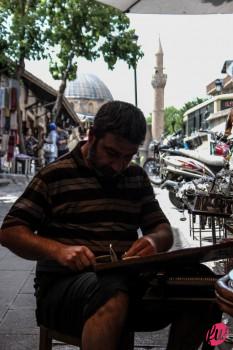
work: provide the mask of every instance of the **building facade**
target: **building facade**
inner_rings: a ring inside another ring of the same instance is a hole
[[[27,131],[30,129],[32,134],[43,147],[44,138],[47,133],[47,126],[51,119],[51,112],[57,96],[57,91],[29,72],[25,70],[19,87],[17,80],[5,72],[0,75],[0,145],[1,169],[13,172],[14,170],[13,164],[16,156],[19,158],[19,151],[20,145],[18,125],[17,108],[18,101],[20,108],[20,116],[22,120],[23,136],[26,136]],[[77,129],[82,124],[78,117],[71,107],[67,99],[65,97],[63,100],[59,122],[67,129]],[[37,158],[41,160],[41,165],[43,165],[43,149],[38,150]]]
[[[204,102],[188,110],[184,115],[185,132],[187,136],[197,133],[201,129],[208,129],[213,131],[224,132],[227,117],[230,111],[233,106],[233,80],[231,71],[233,66],[233,61],[228,61],[224,61],[224,64],[221,73],[226,74],[226,76],[222,79],[216,79],[207,85],[206,91],[210,98]]]
[[[233,106],[233,93],[231,94],[223,94],[215,96],[192,108],[187,111],[184,115],[185,132],[186,136],[190,136],[197,133],[201,130],[205,130],[208,129],[214,131],[224,132],[226,120],[230,110]]]

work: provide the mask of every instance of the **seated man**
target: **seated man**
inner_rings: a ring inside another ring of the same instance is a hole
[[[102,105],[95,118],[93,127],[89,133],[88,140],[80,142],[74,150],[41,170],[34,178],[21,197],[17,200],[4,220],[0,236],[1,243],[23,258],[38,260],[35,283],[37,302],[37,317],[38,323],[70,335],[82,335],[82,350],[110,350],[121,349],[126,327],[158,329],[172,323],[167,349],[171,350],[195,350],[203,342],[206,333],[214,321],[209,314],[212,304],[196,306],[192,309],[170,308],[165,303],[155,303],[143,310],[142,298],[147,288],[147,281],[139,282],[141,276],[130,276],[120,273],[95,273],[92,268],[98,256],[109,253],[109,245],[111,244],[119,258],[135,256],[143,257],[166,251],[172,246],[173,241],[172,230],[154,195],[153,189],[146,174],[140,166],[130,164],[132,157],[137,153],[139,145],[143,142],[146,131],[146,123],[143,113],[137,108],[129,103],[114,101]],[[143,237],[137,236],[140,227]]]

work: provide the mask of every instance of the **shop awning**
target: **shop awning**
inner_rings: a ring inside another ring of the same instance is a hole
[[[233,14],[233,0],[136,0],[101,0],[101,2],[119,9],[123,12],[129,13],[127,12],[146,14],[188,14],[192,15],[203,14]]]

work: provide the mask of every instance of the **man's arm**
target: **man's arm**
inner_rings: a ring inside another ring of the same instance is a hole
[[[152,228],[151,233],[149,233],[140,238],[134,242],[130,249],[125,253],[124,257],[136,256],[140,256],[142,257],[156,254],[157,253],[166,251],[170,249],[173,243],[173,234],[171,228],[171,226],[167,223],[161,223],[153,229]]]
[[[0,243],[16,254],[26,259],[33,260],[42,260],[47,259],[56,261],[60,264],[74,270],[81,270],[95,263],[95,256],[86,246],[77,246],[66,245],[57,241],[42,237],[35,234],[26,226],[20,225],[1,229],[0,232]]]

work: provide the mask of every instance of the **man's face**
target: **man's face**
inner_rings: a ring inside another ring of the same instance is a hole
[[[137,153],[139,145],[136,145],[129,142],[124,138],[118,136],[111,133],[106,133],[103,138],[98,139],[94,136],[90,134],[88,142],[89,144],[88,160],[91,166],[95,168],[99,175],[101,175],[105,177],[112,178],[118,175],[125,170],[132,159],[133,155]]]

